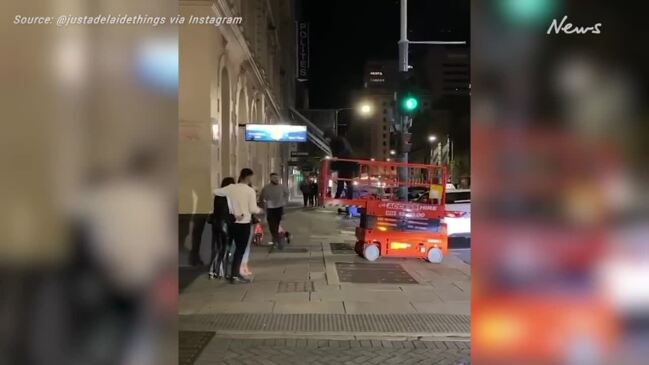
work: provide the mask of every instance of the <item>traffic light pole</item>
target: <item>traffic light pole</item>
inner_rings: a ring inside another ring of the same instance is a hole
[[[401,20],[399,47],[399,61],[398,65],[400,73],[408,73],[409,62],[408,58],[409,42],[407,38],[407,0],[401,0],[400,16]],[[408,162],[408,153],[402,140],[403,135],[408,132],[411,122],[411,118],[404,113],[400,113],[398,120],[399,120],[399,161],[406,163]],[[399,181],[406,183],[408,179],[408,169],[404,167],[398,169]],[[401,188],[399,193],[401,200],[408,201],[408,191],[406,186]]]
[[[400,39],[398,43],[399,49],[399,60],[398,65],[400,73],[407,73],[409,70],[408,52],[410,43],[415,44],[444,45],[462,45],[467,43],[464,41],[409,41],[407,37],[407,0],[401,0],[400,7]],[[408,133],[412,123],[412,117],[402,112],[398,115],[399,127],[399,162],[408,163],[408,151],[402,137]],[[404,167],[398,169],[399,180],[404,183],[408,181],[408,169]],[[408,201],[408,192],[407,187],[400,188],[400,196],[401,200]]]

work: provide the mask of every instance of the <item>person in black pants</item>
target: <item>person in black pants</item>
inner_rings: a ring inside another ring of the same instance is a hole
[[[345,180],[338,180],[335,196],[336,200],[342,197],[344,191],[344,197],[347,199],[352,199],[353,193],[353,185],[351,180],[354,176],[354,164],[350,162],[344,161],[337,162],[338,176],[339,179],[345,179]]]
[[[251,225],[252,215],[261,213],[262,211],[257,205],[257,199],[255,191],[250,186],[253,174],[252,170],[244,167],[241,171],[237,185],[236,183],[219,189],[215,189],[214,194],[218,196],[223,196],[227,197],[231,207],[231,212],[235,220],[231,227],[230,234],[235,243],[235,251],[233,257],[231,276],[227,278],[230,282],[249,283],[250,280],[242,276],[240,272],[241,262],[252,233]]]
[[[265,205],[267,215],[267,219],[269,227],[274,243],[279,250],[283,249],[283,241],[279,234],[279,227],[284,211],[284,207],[287,203],[289,198],[289,192],[285,185],[280,184],[279,174],[273,173],[270,176],[270,183],[263,187],[261,194],[261,200]]]
[[[312,177],[310,184],[310,190],[309,205],[315,208],[318,204],[318,186],[317,181],[315,177]]]
[[[310,185],[308,180],[305,176],[300,184],[300,191],[302,192],[303,198],[304,207],[306,208],[308,205],[310,194],[311,192]]]
[[[212,229],[211,256],[209,274],[209,278],[217,278],[221,277],[221,272],[226,273],[225,267],[222,267],[227,246],[230,242],[228,238],[230,226],[234,223],[234,218],[230,213],[228,202],[226,197],[218,196],[214,195],[214,204],[212,220]],[[226,177],[221,184],[221,189],[235,183],[234,177]]]
[[[189,257],[189,264],[196,267],[200,266],[204,266],[204,264],[200,257],[200,249],[202,233],[207,220],[207,214],[193,214],[189,215],[181,214],[179,217],[179,225],[178,229],[179,239],[179,243],[182,244],[187,236],[190,232],[190,224],[192,226],[190,240],[191,238],[191,247]]]
[[[351,199],[353,195],[353,185],[351,179],[353,179],[356,171],[358,167],[356,163],[349,161],[334,161],[331,162],[330,167],[332,171],[337,171],[338,175],[338,179],[346,179],[337,181],[337,186],[335,194],[335,199],[340,199],[344,190],[345,190],[345,199]],[[325,137],[329,144],[332,152],[332,157],[344,159],[349,159],[353,158],[353,154],[351,146],[348,141],[344,136],[344,130],[339,130],[339,135],[336,135],[332,129],[325,131]]]
[[[278,249],[282,250],[283,248],[282,242],[279,233],[279,229],[280,223],[282,219],[284,210],[282,206],[277,208],[267,209],[267,220],[269,225],[269,229],[273,238],[273,242],[277,247]]]

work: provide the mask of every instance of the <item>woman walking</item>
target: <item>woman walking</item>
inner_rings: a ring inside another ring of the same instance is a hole
[[[211,256],[209,274],[209,279],[219,278],[225,274],[225,268],[223,264],[226,249],[230,242],[229,238],[229,228],[234,222],[234,216],[231,216],[228,198],[214,195],[212,229]],[[222,180],[221,189],[235,183],[234,177],[227,177]]]

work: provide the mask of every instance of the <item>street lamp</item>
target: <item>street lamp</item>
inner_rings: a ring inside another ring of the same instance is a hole
[[[359,113],[364,116],[369,116],[372,112],[372,107],[369,103],[365,102],[359,105]]]
[[[434,135],[429,135],[428,138],[428,140],[430,144],[429,163],[432,164],[433,162],[433,149],[434,143],[437,139],[438,138]]]
[[[396,156],[396,151],[394,150],[390,150],[390,155],[394,156],[395,154]]]
[[[367,102],[363,102],[356,108],[340,108],[334,109],[335,111],[335,124],[336,134],[338,134],[339,118],[339,114],[341,111],[348,110],[355,110],[361,115],[365,117],[367,117],[371,115],[373,110],[371,109],[373,109],[371,104]]]

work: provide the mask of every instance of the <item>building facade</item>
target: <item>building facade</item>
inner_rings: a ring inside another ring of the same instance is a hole
[[[363,87],[366,89],[372,89],[395,90],[397,86],[398,78],[398,65],[396,61],[386,60],[373,60],[365,63],[364,70],[364,83]]]
[[[456,96],[468,96],[470,93],[470,60],[468,47],[446,46],[439,46],[437,47],[430,47],[425,56],[425,62],[427,66],[425,69],[427,87],[429,88],[434,100],[438,100],[443,97]]]
[[[212,208],[212,189],[218,186],[223,178],[229,176],[236,177],[242,168],[249,167],[255,172],[254,186],[260,187],[268,181],[270,172],[277,172],[286,178],[288,146],[275,143],[256,143],[244,141],[245,123],[276,124],[286,121],[288,108],[294,106],[295,86],[295,18],[293,1],[268,0],[193,0],[180,2],[180,14],[187,19],[191,16],[232,17],[239,18],[240,24],[223,24],[219,26],[186,24],[179,26],[179,162],[179,214],[208,214]]]

